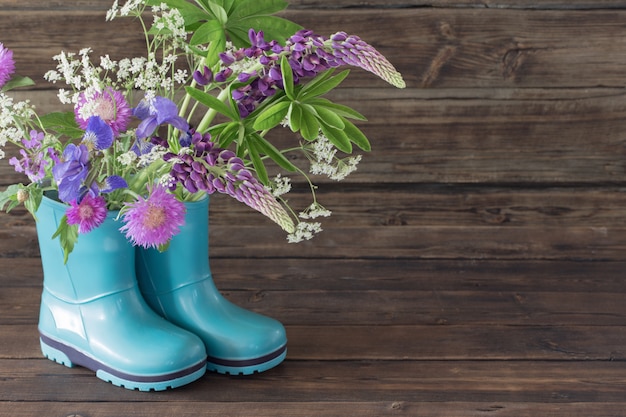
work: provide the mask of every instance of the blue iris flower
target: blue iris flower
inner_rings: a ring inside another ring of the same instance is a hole
[[[84,194],[84,189],[83,182],[86,178],[88,174],[90,166],[89,161],[89,151],[86,145],[82,144],[78,145],[72,144],[68,144],[64,151],[60,162],[55,165],[52,170],[54,178],[58,185],[59,199],[64,202],[78,201]]]

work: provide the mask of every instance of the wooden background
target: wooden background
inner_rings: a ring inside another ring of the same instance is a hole
[[[164,393],[133,393],[101,382],[85,369],[68,369],[41,358],[36,329],[42,275],[33,221],[20,210],[0,218],[0,415],[13,416],[387,416],[626,416],[626,215],[626,1],[611,0],[369,0],[291,0],[285,16],[325,36],[343,29],[372,43],[396,65],[407,81],[407,89],[398,90],[357,69],[332,97],[361,111],[370,121],[362,127],[374,145],[355,174],[341,184],[320,180],[320,202],[334,212],[318,238],[300,245],[287,244],[281,231],[257,214],[222,196],[211,199],[211,260],[216,283],[229,298],[243,306],[276,317],[286,325],[290,341],[288,358],[278,369],[245,379],[211,374],[186,388]],[[17,96],[28,97],[43,110],[58,109],[54,92],[41,78],[57,52],[90,46],[98,53],[129,57],[141,51],[141,40],[132,21],[103,22],[108,0],[48,1],[0,0],[0,41],[15,51],[19,73],[37,79],[38,87]],[[1,186],[22,180],[5,162],[0,169]],[[291,201],[307,204],[306,195],[296,192]]]

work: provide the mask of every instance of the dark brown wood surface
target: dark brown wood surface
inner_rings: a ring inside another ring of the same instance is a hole
[[[408,81],[406,90],[397,90],[356,69],[333,97],[369,116],[362,126],[374,145],[352,177],[340,184],[319,178],[321,202],[334,212],[318,238],[300,245],[288,244],[280,230],[257,214],[222,195],[211,199],[211,263],[217,286],[235,303],[281,320],[288,330],[289,358],[276,369],[250,377],[228,377],[211,374],[184,388],[160,393],[135,393],[103,383],[83,368],[68,369],[42,358],[38,343],[37,324],[42,275],[33,220],[21,209],[0,217],[0,416],[102,417],[143,416],[328,416],[546,416],[626,416],[626,2],[606,0],[409,0],[291,0],[286,16],[325,35],[342,29],[368,40],[393,61]],[[0,41],[15,51],[19,72],[37,80],[36,88],[16,94],[19,99],[29,98],[43,110],[58,110],[54,88],[41,79],[56,52],[92,46],[96,53],[120,57],[141,52],[141,39],[133,21],[104,22],[109,0],[50,1],[0,0]],[[22,179],[4,160],[0,167],[0,187]],[[307,205],[305,187],[300,185],[291,201]],[[279,132],[273,139],[284,144],[294,138]]]

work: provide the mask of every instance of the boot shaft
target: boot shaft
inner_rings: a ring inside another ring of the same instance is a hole
[[[157,294],[168,292],[206,279],[211,277],[208,252],[209,248],[208,231],[208,209],[209,201],[208,197],[196,202],[185,203],[186,210],[185,225],[181,227],[180,233],[173,237],[168,248],[164,253],[154,249],[137,248],[137,267],[136,272],[142,292],[146,293]]]
[[[134,267],[135,259],[135,252],[133,247],[119,230],[120,222],[116,221],[117,212],[109,212],[103,224],[88,233],[80,235],[65,265],[63,251],[57,238],[52,239],[67,209],[66,205],[44,196],[36,215],[37,219],[36,226],[40,249],[44,278],[44,289],[60,299],[74,303],[82,303],[98,297],[132,288],[136,283]]]

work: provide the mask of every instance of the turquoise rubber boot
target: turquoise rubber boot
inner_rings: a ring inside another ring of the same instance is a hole
[[[182,386],[199,378],[206,372],[206,352],[203,342],[195,335],[173,325],[158,315],[145,303],[138,289],[135,272],[135,249],[118,229],[121,225],[113,219],[117,212],[110,212],[102,225],[88,233],[80,235],[67,263],[63,264],[63,252],[58,240],[50,238],[55,232],[67,206],[45,197],[37,212],[37,227],[44,277],[39,324],[41,348],[44,355],[50,359],[69,367],[78,365],[95,371],[98,378],[124,388],[144,391],[161,390]]]
[[[137,248],[137,276],[141,292],[150,306],[169,321],[196,334],[204,341],[208,355],[207,370],[234,375],[246,375],[267,370],[281,363],[286,355],[286,335],[284,327],[277,321],[234,305],[222,296],[214,284],[210,270],[208,254],[208,197],[198,202],[186,203],[186,222],[180,233],[173,238],[168,249],[163,252],[151,249]]]

